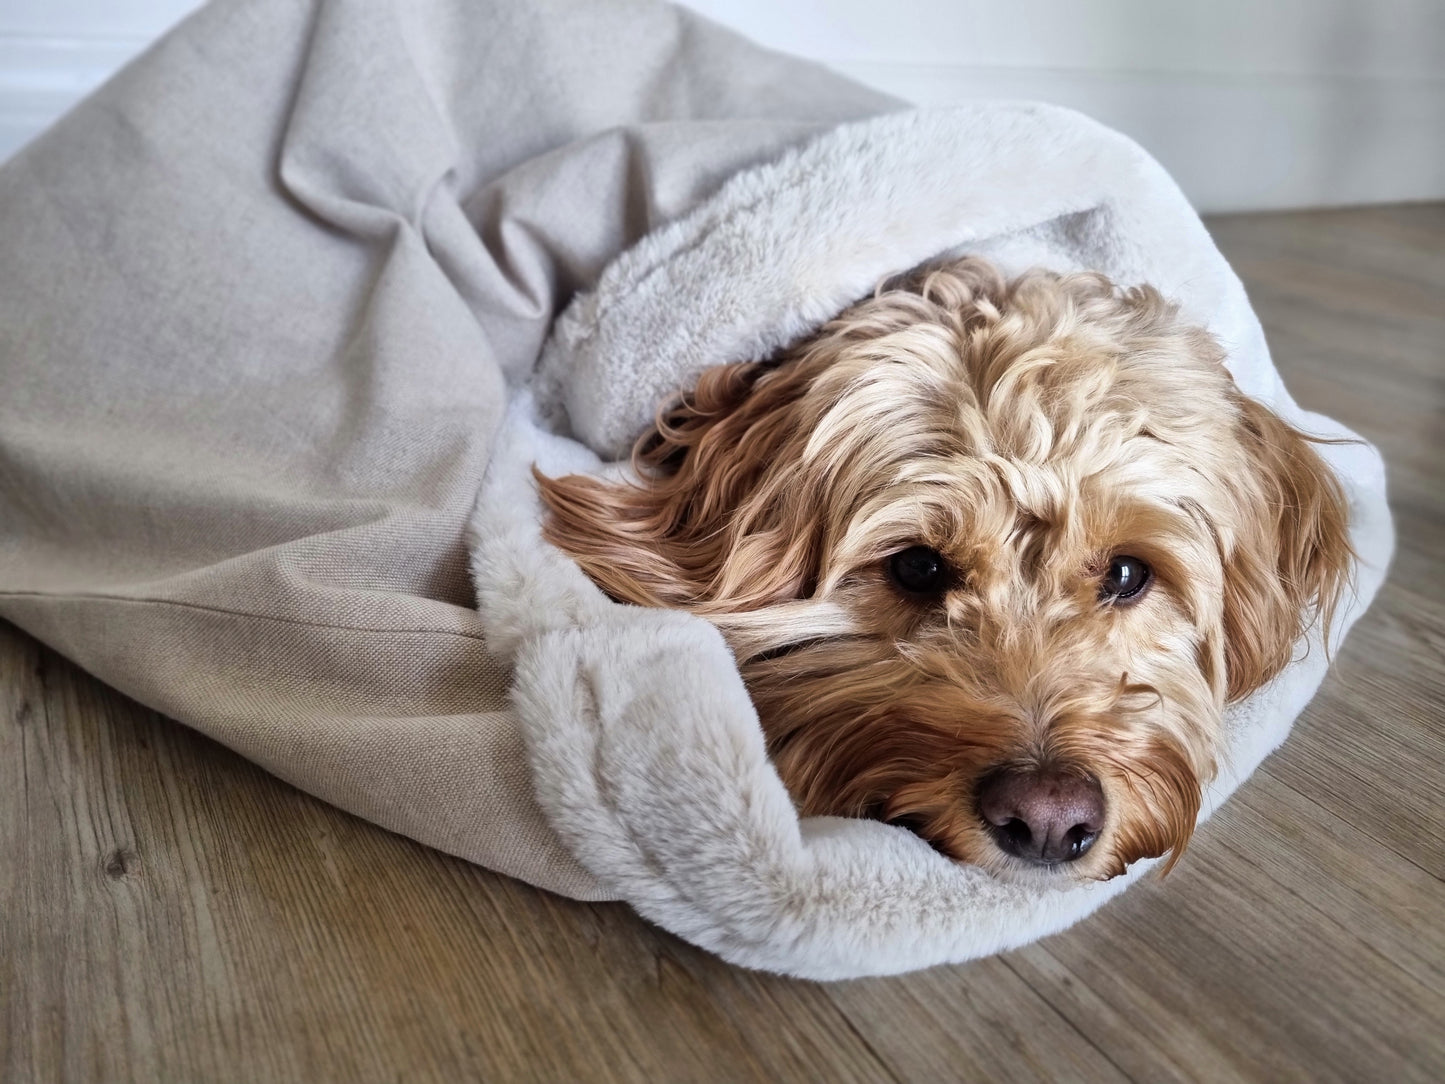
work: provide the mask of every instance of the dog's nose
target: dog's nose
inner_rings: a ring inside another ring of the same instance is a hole
[[[1047,864],[1072,861],[1084,855],[1095,842],[1104,825],[1105,803],[1101,786],[1095,776],[1051,768],[1003,769],[986,777],[978,790],[978,808],[996,842],[1005,852],[1035,863]]]

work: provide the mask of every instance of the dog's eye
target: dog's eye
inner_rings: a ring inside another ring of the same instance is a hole
[[[1139,558],[1123,555],[1119,555],[1112,558],[1107,572],[1100,586],[1100,599],[1107,601],[1125,602],[1136,600],[1150,583],[1152,576],[1149,566]]]
[[[941,555],[932,548],[924,546],[913,546],[892,555],[888,560],[887,566],[890,577],[903,591],[916,595],[940,595],[947,588],[950,578],[948,566]]]

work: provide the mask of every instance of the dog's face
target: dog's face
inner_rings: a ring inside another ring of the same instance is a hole
[[[546,534],[618,600],[691,609],[711,619],[727,636],[761,717],[774,761],[802,813],[873,817],[909,826],[950,856],[1003,873],[1045,870],[1108,878],[1139,858],[1183,851],[1220,748],[1222,707],[1276,675],[1315,613],[1330,613],[1349,563],[1345,507],[1338,485],[1304,437],[1234,387],[1215,344],[1148,289],[1120,292],[1100,276],[1032,273],[1010,283],[975,258],[916,272],[857,305],[778,361],[712,369],[638,442],[638,484],[613,485],[586,478],[540,479],[549,514]]]

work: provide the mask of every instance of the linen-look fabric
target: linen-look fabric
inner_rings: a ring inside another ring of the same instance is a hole
[[[463,533],[505,407],[505,384],[528,376],[556,311],[621,249],[714,190],[723,178],[841,120],[892,108],[893,103],[811,65],[764,51],[688,13],[648,0],[222,0],[203,9],[0,169],[0,614],[137,700],[207,733],[306,791],[425,843],[573,897],[610,895],[561,847],[537,809],[506,686],[473,608]]]

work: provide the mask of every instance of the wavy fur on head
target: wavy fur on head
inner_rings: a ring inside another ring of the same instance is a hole
[[[1068,868],[1081,876],[1109,877],[1143,856],[1180,855],[1194,827],[1203,783],[1214,773],[1222,707],[1277,675],[1316,614],[1328,622],[1349,564],[1345,502],[1338,484],[1305,437],[1235,388],[1215,342],[1149,288],[1118,289],[1100,275],[1033,272],[1008,282],[987,262],[969,257],[893,279],[777,360],[716,367],[666,409],[635,447],[635,481],[538,477],[549,516],[545,533],[616,600],[689,610],[711,619],[729,640],[759,712],[778,771],[803,813],[874,817],[908,825],[951,856],[1005,873],[1025,866],[1001,850],[977,809],[980,782],[1001,767],[1043,767],[1093,775],[1101,784],[1108,813],[1097,843]],[[948,568],[945,587],[921,598],[901,589],[889,572],[892,556],[917,545],[937,551]],[[1143,560],[1153,572],[1146,590],[1126,603],[1101,596],[1101,579],[1120,554]]]

